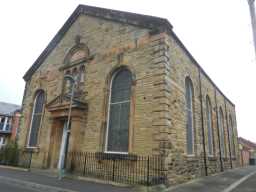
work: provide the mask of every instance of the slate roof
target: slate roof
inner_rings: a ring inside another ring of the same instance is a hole
[[[253,142],[241,137],[238,138],[239,143],[247,146],[251,148],[252,148],[256,149],[256,143]]]
[[[78,5],[78,6],[62,27],[53,38],[44,50],[25,74],[23,77],[24,81],[28,81],[36,70],[37,70],[44,61],[61,40],[70,27],[81,14],[87,15],[117,22],[136,26],[144,28],[150,29],[152,33],[162,32],[166,32],[172,36],[195,65],[198,66],[201,71],[209,80],[215,87],[219,92],[221,94],[228,100],[231,105],[235,106],[223,93],[207,74],[198,63],[192,55],[187,49],[172,29],[174,28],[167,19],[163,18],[145,15],[115,10],[84,5]]]
[[[2,115],[6,115],[10,116],[11,115],[16,111],[21,109],[21,106],[14,104],[2,102],[0,102],[0,114]]]

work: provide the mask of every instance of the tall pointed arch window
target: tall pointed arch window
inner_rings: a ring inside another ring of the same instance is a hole
[[[37,92],[35,98],[33,108],[31,119],[29,135],[28,140],[28,147],[35,147],[37,146],[38,134],[41,123],[43,112],[44,107],[45,95],[44,91],[41,90]]]
[[[186,124],[187,140],[187,154],[192,155],[190,154],[194,154],[194,125],[193,127],[194,122],[193,105],[194,107],[193,100],[193,85],[191,79],[187,77],[185,80],[185,86],[186,92],[185,90],[186,108],[186,115],[187,120]]]
[[[220,108],[219,111],[219,127],[220,139],[219,137],[220,141],[220,148],[222,156],[222,157],[226,157],[225,147],[226,149],[225,140],[224,125],[224,117],[222,108]]]
[[[122,68],[115,72],[112,77],[111,81],[111,85],[109,103],[108,121],[106,139],[106,146],[105,150],[108,152],[128,153],[129,128],[130,104],[131,91],[132,81],[132,74],[128,69]]]
[[[209,96],[206,96],[206,112],[207,118],[206,116],[207,120],[207,128],[208,144],[208,155],[211,156],[213,155],[213,137],[212,122],[212,109],[210,100]]]
[[[235,155],[235,138],[234,133],[233,129],[234,131],[233,126],[233,121],[231,115],[229,117],[229,132],[230,138],[229,136],[230,140],[231,152],[231,156],[234,157],[235,157],[236,153]]]

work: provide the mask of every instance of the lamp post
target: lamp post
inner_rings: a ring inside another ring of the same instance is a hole
[[[66,135],[64,139],[63,146],[62,145],[63,149],[62,154],[60,157],[59,175],[59,179],[62,179],[64,177],[65,171],[65,163],[68,150],[69,140],[71,125],[70,127],[71,120],[72,104],[73,104],[74,92],[76,84],[76,80],[70,75],[66,75],[65,74],[64,79],[70,81],[72,87],[71,91],[70,102],[68,114],[68,117],[66,125],[65,125],[67,130],[66,131]],[[63,131],[65,131],[64,129]],[[64,128],[65,130],[65,127]],[[64,134],[63,135],[64,137]]]
[[[256,20],[255,5],[255,0],[247,0],[249,5],[250,10],[251,20],[253,35],[254,46],[255,50],[255,55],[256,53]]]

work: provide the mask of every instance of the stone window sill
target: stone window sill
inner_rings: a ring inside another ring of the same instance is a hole
[[[213,156],[208,156],[208,160],[211,161],[216,161],[217,159],[217,157]]]
[[[26,153],[27,152],[39,153],[40,149],[39,147],[30,147],[26,146],[25,149]]]
[[[222,158],[224,161],[228,161],[230,159],[227,157],[223,157]]]
[[[129,160],[136,161],[138,157],[137,155],[133,154],[129,154],[109,153],[102,152],[98,152],[95,154],[97,159],[100,160]]]
[[[192,161],[196,161],[197,159],[197,158],[195,154],[190,155],[186,154],[185,155],[186,160],[192,162]]]

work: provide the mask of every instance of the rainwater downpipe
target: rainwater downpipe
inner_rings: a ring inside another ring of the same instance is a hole
[[[208,173],[208,169],[207,165],[206,152],[205,139],[204,124],[203,106],[203,102],[202,98],[203,100],[202,91],[201,76],[201,71],[199,67],[199,83],[200,95],[201,115],[201,119],[202,135],[203,148],[204,162],[205,174],[207,177]]]
[[[217,126],[218,141],[219,147],[219,154],[220,162],[221,172],[225,171],[223,169],[222,155],[221,152],[220,135],[219,130],[219,125],[218,110],[217,101],[216,92],[216,88],[215,91],[215,104],[216,112]]]
[[[226,104],[226,100],[223,102],[225,102],[225,106],[226,120],[227,127],[228,141],[229,152],[230,164],[231,170],[233,168],[232,161],[231,149],[231,145],[230,141],[231,141],[229,130],[228,119],[227,109]]]

